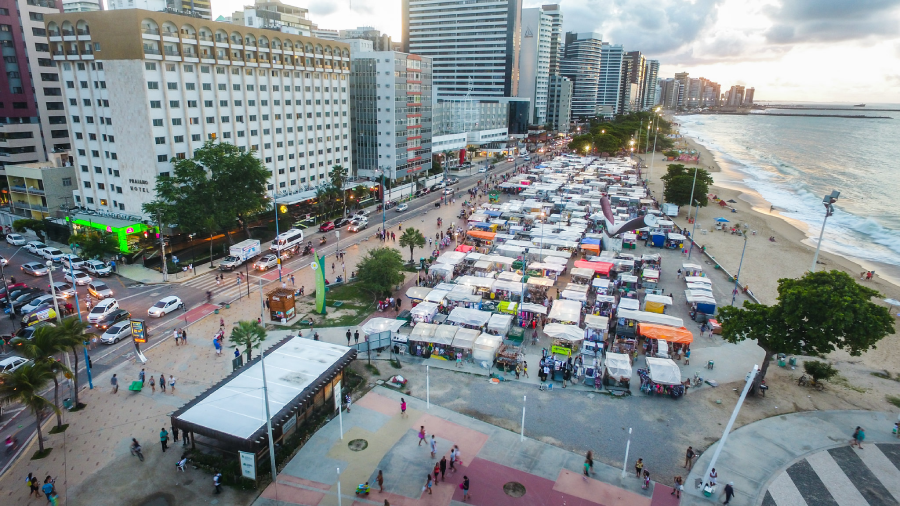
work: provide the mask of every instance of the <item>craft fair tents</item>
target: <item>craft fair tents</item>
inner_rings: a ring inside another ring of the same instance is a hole
[[[445,346],[450,346],[454,340],[454,338],[460,327],[449,325],[438,325],[432,337],[432,343]]]
[[[494,279],[478,276],[465,275],[467,276],[461,276],[456,279],[456,284],[481,288],[485,288],[490,289],[494,283]]]
[[[452,345],[454,348],[467,349],[471,350],[477,337],[481,334],[480,330],[457,327],[454,327],[458,329],[454,337]]]
[[[433,336],[438,326],[437,324],[425,323],[419,323],[414,326],[409,336],[409,339],[415,341],[431,342]]]
[[[455,251],[449,251],[440,255],[435,261],[435,263],[444,264],[456,265],[462,262],[465,258],[466,254],[461,252]]]
[[[629,357],[625,354],[613,353],[610,352],[606,354],[605,361],[605,365],[608,375],[617,381],[629,380],[632,376],[632,369]]]
[[[514,316],[507,314],[493,314],[490,319],[487,326],[489,332],[494,332],[503,337],[507,335],[511,326]]]
[[[534,286],[551,287],[555,284],[555,280],[550,278],[540,277],[529,277],[526,284]]]
[[[417,301],[424,300],[427,295],[432,291],[431,287],[425,287],[414,286],[409,288],[406,292],[406,297],[413,301]]]
[[[641,311],[625,310],[619,309],[616,314],[616,318],[623,318],[627,320],[633,320],[639,323],[651,323],[661,325],[666,325],[674,327],[684,327],[683,319],[667,315]]]
[[[475,341],[473,345],[473,358],[478,361],[486,362],[490,365],[494,360],[502,342],[502,337],[485,333],[481,333]]]
[[[430,266],[428,271],[430,275],[437,277],[445,281],[449,281],[453,276],[454,266],[450,264],[435,263]]]
[[[386,331],[397,332],[406,322],[402,320],[387,318],[376,317],[365,323],[362,328],[364,335],[370,335]]]
[[[568,325],[556,323],[548,323],[543,329],[544,334],[554,338],[563,339],[575,342],[580,341],[584,339],[584,331],[576,325]]]
[[[661,313],[663,312],[665,307],[673,305],[672,298],[668,296],[652,294],[646,294],[644,302],[644,310],[648,312]]]
[[[693,342],[693,335],[689,330],[684,327],[672,327],[664,325],[660,325],[645,323],[639,323],[638,328],[638,334],[648,338],[662,340],[674,343],[689,344]]]
[[[640,307],[639,301],[636,299],[626,298],[622,297],[619,302],[619,306],[618,306],[620,310],[628,310],[639,311]]]
[[[556,299],[554,302],[548,316],[550,320],[556,320],[560,322],[580,322],[582,304],[577,301]]]
[[[704,276],[685,276],[684,279],[686,283],[699,283],[706,284],[710,286],[712,285],[712,281],[708,278]]]
[[[434,302],[439,304],[443,304],[447,294],[451,292],[449,291],[437,290],[433,289],[425,298],[424,300],[430,302]]]
[[[649,369],[650,378],[654,383],[664,385],[681,385],[681,372],[677,364],[672,359],[663,359],[652,357],[645,357],[646,363]]]
[[[609,275],[610,271],[613,267],[613,264],[608,262],[592,262],[584,260],[578,260],[574,262],[574,267],[579,268],[591,269],[595,272],[605,276]]]
[[[523,312],[537,313],[542,314],[547,314],[547,308],[542,305],[531,303],[524,303],[520,306],[519,310]]]
[[[415,321],[428,321],[436,315],[438,310],[438,305],[432,302],[422,302],[410,310],[411,315]]]
[[[496,235],[495,233],[491,232],[482,231],[476,230],[468,230],[467,235],[473,238],[483,240],[489,241],[493,241]]]
[[[467,325],[473,327],[483,327],[489,320],[492,313],[473,309],[458,307],[452,310],[448,318],[448,321],[462,325]]]

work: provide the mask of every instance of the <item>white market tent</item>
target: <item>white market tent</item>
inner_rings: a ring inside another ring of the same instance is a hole
[[[646,357],[646,362],[649,369],[650,379],[655,383],[665,385],[677,385],[681,384],[681,371],[677,364],[672,359],[663,359],[652,357]]]
[[[518,309],[523,312],[527,312],[543,314],[547,314],[547,308],[543,305],[531,303],[523,303]]]
[[[712,281],[708,278],[704,276],[686,276],[684,279],[686,283],[701,283],[705,284],[712,285]]]
[[[580,302],[571,300],[558,299],[554,301],[548,316],[550,320],[556,320],[560,322],[580,322],[580,320],[582,305]]]
[[[457,251],[449,251],[440,255],[435,261],[435,263],[454,265],[456,265],[464,261],[466,257],[466,253],[461,252]]]
[[[490,312],[458,307],[452,310],[448,318],[448,321],[462,325],[466,325],[474,327],[482,327],[489,321],[492,314]]]
[[[430,319],[434,317],[438,310],[438,305],[432,302],[422,302],[410,310],[411,315],[415,321],[422,321]]]
[[[626,298],[622,297],[619,302],[619,306],[618,306],[620,310],[629,310],[638,311],[640,308],[640,302],[636,299]]]
[[[401,320],[386,318],[376,317],[365,323],[362,328],[364,335],[370,335],[386,331],[397,332],[406,322]]]
[[[651,294],[647,294],[644,300],[645,304],[648,302],[653,302],[669,306],[673,304],[672,298],[668,296],[663,295]]]
[[[505,338],[509,331],[513,320],[513,316],[508,314],[493,314],[490,319],[487,325],[488,331],[495,332],[499,335]]]
[[[429,268],[429,274],[440,278],[445,281],[449,281],[453,277],[454,266],[450,264],[434,263]]]
[[[493,285],[492,290],[502,290],[507,291],[514,294],[521,294],[523,287],[523,283],[519,281],[515,281],[495,280]]]
[[[431,342],[433,336],[438,326],[437,324],[425,323],[419,323],[413,327],[412,331],[409,336],[409,340]]]
[[[584,331],[576,325],[568,325],[556,323],[548,323],[543,329],[544,334],[548,335],[548,336],[574,342],[582,341],[584,338]]]
[[[492,363],[494,360],[502,342],[502,336],[496,336],[485,333],[481,333],[475,340],[473,346],[473,358],[478,361],[482,361]]]
[[[411,286],[406,292],[406,297],[412,300],[424,300],[427,295],[433,290],[429,287]]]
[[[555,284],[555,280],[550,278],[540,277],[530,277],[526,283],[526,284],[530,285],[546,287],[551,287]]]
[[[610,352],[606,354],[605,361],[605,366],[609,376],[619,381],[623,380],[630,379],[632,375],[632,369],[629,357],[625,354],[613,353]]]
[[[629,320],[634,320],[640,323],[647,323],[672,326],[675,327],[683,327],[683,319],[667,315],[649,312],[628,310],[618,309],[616,315],[617,318],[623,318]]]
[[[466,275],[468,276],[461,276],[456,279],[457,284],[469,286],[482,288],[486,288],[490,289],[493,285],[495,279],[483,277]]]
[[[438,325],[433,335],[433,339],[431,342],[438,345],[449,346],[453,343],[454,338],[460,327],[449,325]]]
[[[496,279],[499,280],[521,283],[523,277],[520,273],[505,271],[507,272],[502,272],[497,275]]]
[[[481,333],[481,331],[473,329],[454,327],[458,329],[454,337],[452,346],[456,348],[467,349],[472,350],[475,341]]]
[[[593,269],[581,268],[572,268],[570,271],[571,276],[577,276],[591,278],[593,277],[595,273]]]
[[[424,300],[430,302],[434,302],[442,305],[446,297],[451,291],[448,291],[432,289],[432,291],[426,296]]]

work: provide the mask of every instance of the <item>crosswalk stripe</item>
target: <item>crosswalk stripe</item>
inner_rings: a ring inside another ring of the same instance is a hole
[[[866,445],[864,450],[858,453],[862,461],[898,502],[900,502],[900,471],[885,455],[881,450],[879,446],[873,445]]]
[[[772,496],[775,502],[779,506],[808,506],[805,500],[788,474],[785,472],[779,475],[770,485],[768,489]]]
[[[830,493],[835,502],[841,506],[857,506],[869,504],[865,498],[861,495],[856,486],[847,476],[829,452],[821,452],[808,456],[806,460],[819,477],[826,488]]]

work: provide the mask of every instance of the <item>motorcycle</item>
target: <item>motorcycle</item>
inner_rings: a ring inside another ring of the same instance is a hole
[[[322,245],[326,244],[327,240],[324,236],[320,238],[320,245]]]
[[[307,244],[304,248],[302,252],[302,256],[305,256],[310,254],[312,250],[312,246],[311,244]]]

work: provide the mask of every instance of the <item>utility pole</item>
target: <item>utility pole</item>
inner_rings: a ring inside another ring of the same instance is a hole
[[[164,238],[162,232],[162,225],[160,215],[157,211],[157,219],[158,223],[159,237],[161,249],[162,261],[162,265],[163,281],[167,282],[168,273],[167,270],[167,263],[165,249],[165,243]]]

